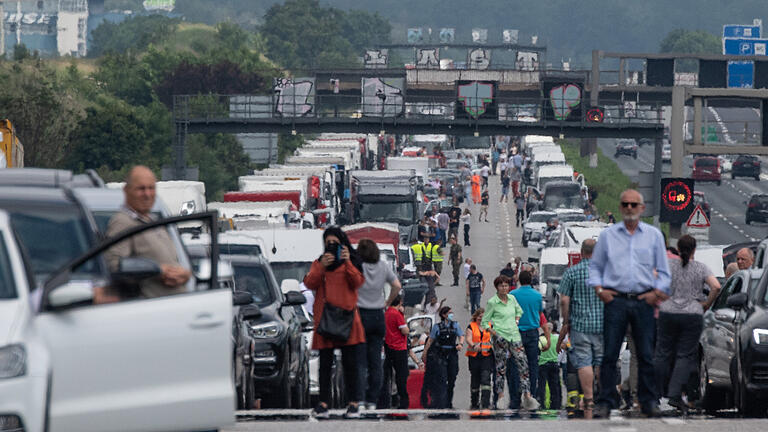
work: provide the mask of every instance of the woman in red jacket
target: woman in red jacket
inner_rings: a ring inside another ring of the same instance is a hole
[[[341,349],[345,389],[349,403],[345,417],[359,417],[358,402],[361,398],[357,390],[357,369],[356,365],[359,345],[365,342],[365,334],[361,319],[356,307],[358,299],[358,289],[364,282],[362,271],[362,261],[351,245],[345,233],[339,227],[331,226],[324,231],[323,236],[326,252],[314,261],[303,283],[316,294],[313,309],[315,325],[312,343],[312,350],[319,350],[319,403],[312,413],[318,418],[329,418],[328,407],[331,400],[331,372],[334,359],[334,349]],[[327,338],[318,333],[318,325],[321,321],[324,308],[328,304],[347,310],[354,310],[354,318],[349,337],[345,342]],[[330,252],[341,249],[337,256]]]

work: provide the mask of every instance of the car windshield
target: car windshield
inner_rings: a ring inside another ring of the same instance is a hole
[[[696,166],[699,167],[708,167],[715,166],[717,161],[713,158],[701,158],[696,160]]]
[[[567,264],[543,264],[541,267],[541,272],[540,281],[546,281],[550,278],[558,278],[562,276],[567,267]]]
[[[549,213],[532,213],[528,219],[528,222],[541,223],[545,222],[552,218],[553,217],[555,217],[555,214]]]
[[[539,179],[539,183],[540,189],[538,190],[544,190],[544,186],[548,183],[556,181],[572,181],[571,177],[564,176],[562,177],[540,177]]]
[[[13,274],[7,250],[3,240],[0,236],[0,299],[12,299],[17,297],[17,293],[15,287],[15,283],[13,278]]]
[[[239,255],[260,256],[262,253],[261,247],[259,245],[251,244],[240,244],[220,243],[219,248],[220,254],[233,255]]]
[[[248,291],[252,296],[254,303],[260,306],[264,306],[274,303],[275,297],[268,281],[267,276],[262,267],[257,265],[234,264],[233,267],[235,275],[235,285],[237,290],[242,291]]]
[[[301,282],[309,272],[312,262],[274,262],[273,260],[270,264],[278,284],[281,284],[284,279],[294,279]]]
[[[365,222],[391,222],[406,225],[414,223],[413,202],[381,202],[371,203],[367,202],[359,204],[359,220]]]
[[[583,196],[579,193],[578,188],[552,188],[547,190],[544,200],[544,206],[546,210],[563,209],[579,209],[583,208],[584,204]]]
[[[82,215],[76,208],[62,206],[54,208],[27,208],[10,211],[11,223],[26,250],[32,270],[40,283],[45,282],[49,274],[63,266],[73,259],[85,253],[92,245],[92,239]],[[79,269],[77,273],[94,274],[101,274],[95,261],[90,261]]]
[[[563,223],[566,222],[581,222],[586,221],[586,215],[582,213],[566,213],[558,216],[558,220]]]

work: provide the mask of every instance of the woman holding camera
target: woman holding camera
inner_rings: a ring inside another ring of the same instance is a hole
[[[365,332],[357,306],[359,288],[364,282],[361,259],[352,247],[346,234],[339,227],[333,226],[326,229],[323,236],[326,251],[313,263],[303,283],[316,294],[313,308],[315,323],[312,344],[312,350],[319,350],[320,359],[319,372],[319,402],[312,414],[318,418],[329,418],[328,407],[331,401],[331,374],[335,349],[341,349],[345,389],[349,403],[345,416],[353,418],[359,417],[357,401],[362,400],[357,390],[357,366],[358,348],[365,340]]]

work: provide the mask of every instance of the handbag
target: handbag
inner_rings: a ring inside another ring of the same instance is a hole
[[[355,314],[355,309],[349,310],[327,303],[324,306],[321,318],[317,329],[317,333],[326,338],[341,342],[345,342],[349,339],[351,332]]]
[[[350,336],[355,314],[356,307],[350,310],[344,309],[334,305],[326,301],[317,329],[317,333],[326,338],[340,342],[346,342]],[[325,274],[323,277],[323,284],[326,285]]]

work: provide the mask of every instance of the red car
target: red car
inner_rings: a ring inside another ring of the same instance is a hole
[[[720,163],[718,158],[709,156],[699,156],[694,159],[693,166],[692,179],[696,181],[711,181],[716,182],[719,186],[721,183]]]

